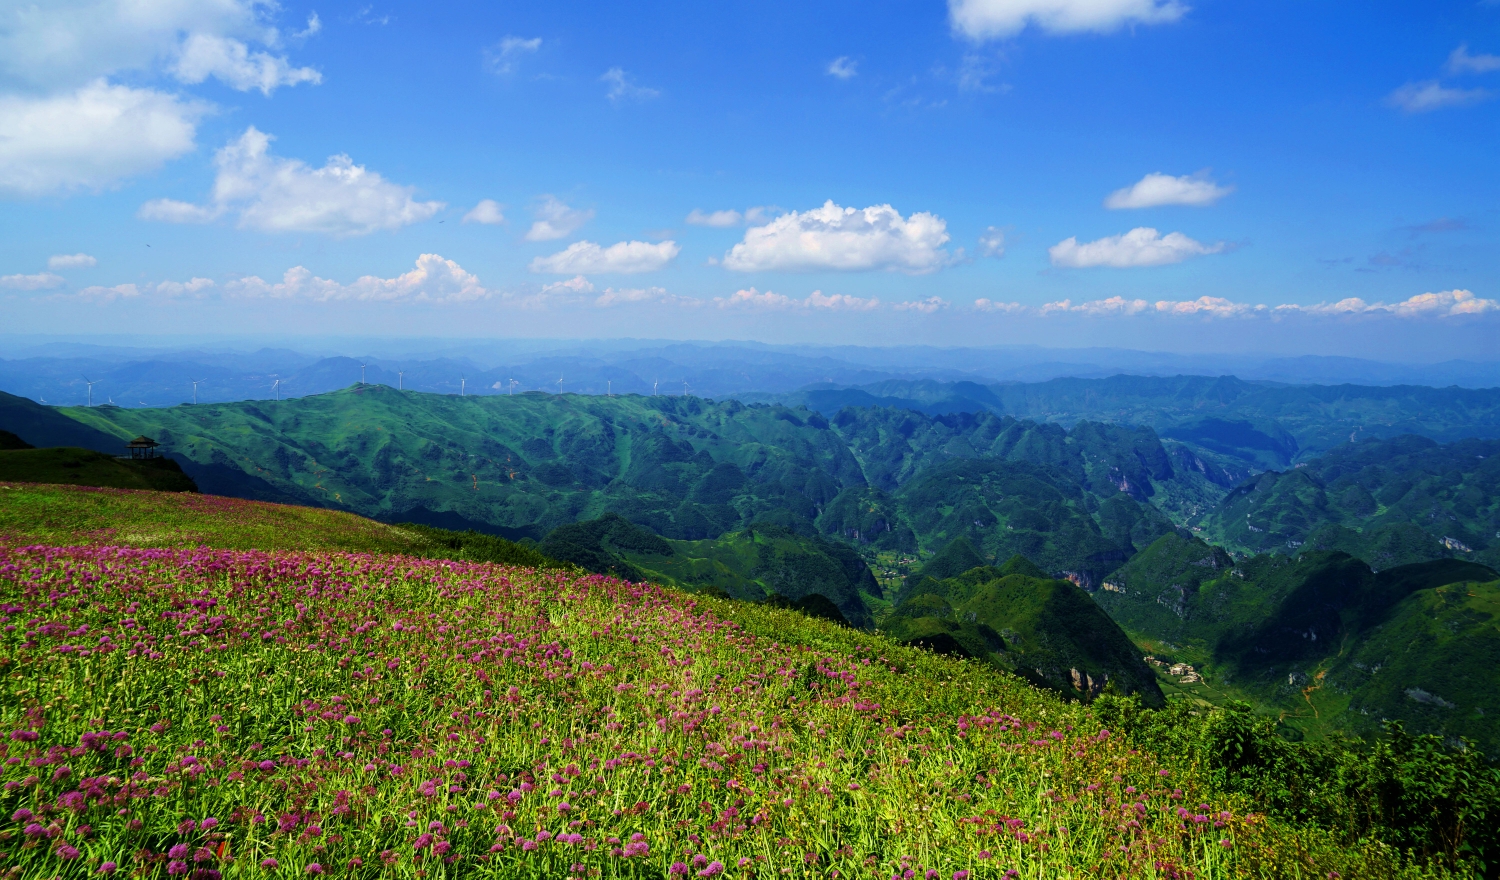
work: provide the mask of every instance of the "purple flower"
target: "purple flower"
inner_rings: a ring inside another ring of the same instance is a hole
[[[276,869],[279,865],[278,861],[274,858],[265,858],[260,863],[260,867],[270,870],[272,869]]]
[[[56,855],[61,859],[66,860],[70,860],[78,858],[80,854],[77,849],[67,844],[60,844],[56,851]]]
[[[117,869],[117,863],[110,861],[106,861],[101,864],[97,870],[97,873],[106,874],[113,874]]]
[[[422,783],[419,788],[421,794],[426,797],[435,797],[437,793],[438,780],[427,780]]]
[[[187,859],[191,851],[190,847],[186,844],[179,843],[170,848],[168,852],[168,858],[175,860]]]
[[[716,860],[709,862],[707,866],[698,872],[695,876],[702,877],[713,877],[722,874],[726,867],[720,862]]]
[[[186,861],[169,861],[166,872],[170,875],[180,875],[188,873],[188,866]]]
[[[417,838],[414,843],[414,849],[420,850],[432,845],[434,838],[432,834],[428,833],[424,833]]]
[[[307,865],[304,872],[311,875],[321,875],[324,871],[323,867],[318,863],[314,862]]]
[[[209,817],[202,820],[199,824],[200,830],[206,831],[211,829],[219,824],[217,818]]]
[[[45,834],[45,829],[41,824],[33,822],[29,824],[24,828],[23,833],[28,836],[40,836]]]
[[[954,872],[952,876],[953,880],[968,880],[969,876],[969,872],[966,870],[961,870]]]
[[[689,867],[684,863],[679,861],[673,863],[670,867],[668,873],[675,876],[679,875],[686,876],[689,872]]]

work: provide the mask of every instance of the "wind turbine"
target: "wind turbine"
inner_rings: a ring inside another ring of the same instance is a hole
[[[684,388],[683,395],[684,397],[688,396],[688,392],[689,384],[685,379],[683,383]]]
[[[97,380],[89,381],[85,375],[84,380],[88,388],[88,401],[87,406],[92,407],[92,385],[97,384]]]
[[[612,398],[612,380],[607,380],[607,396]]]
[[[197,395],[198,385],[205,380],[197,380],[189,379],[193,387],[193,404],[197,405]]]
[[[509,394],[513,397],[515,388],[519,385],[519,381],[513,378],[509,379]]]
[[[564,379],[560,374],[560,377],[556,384],[558,385],[559,389],[558,393],[562,394],[563,392]]]
[[[361,378],[360,382],[361,386],[366,385],[366,370],[367,364],[361,362],[360,366],[361,370]]]
[[[653,382],[653,397],[657,396],[657,390],[659,383],[659,378]]]
[[[404,370],[398,370],[398,390],[404,390]]]
[[[466,378],[461,375],[461,391],[460,395],[461,397],[465,396],[465,392]]]
[[[279,388],[281,381],[278,377],[273,383],[272,389],[276,396],[275,399],[279,402]]]

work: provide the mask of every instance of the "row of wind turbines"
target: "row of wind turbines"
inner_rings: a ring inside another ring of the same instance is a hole
[[[276,401],[281,401],[280,390],[287,380],[277,377],[268,388]],[[192,402],[195,406],[198,402],[198,391],[200,384],[206,383],[208,379],[196,379],[190,378],[186,381],[192,386]],[[91,380],[86,375],[82,377],[87,387],[87,407],[93,407],[92,393],[94,385],[100,384],[100,380]],[[510,377],[507,385],[508,395],[514,395],[516,390],[521,384],[519,380]],[[367,363],[361,363],[360,386],[367,385]],[[558,395],[565,392],[565,377],[561,375],[556,382]],[[398,390],[404,390],[404,380],[405,370],[397,370],[398,380]],[[460,375],[460,397],[466,396],[466,376]],[[653,381],[652,396],[659,396],[660,379]],[[606,396],[613,397],[612,388],[612,380],[607,380]],[[689,382],[683,381],[683,396],[688,396],[690,392]],[[109,405],[114,405],[112,398],[108,398]],[[148,406],[145,402],[141,400],[141,406]]]

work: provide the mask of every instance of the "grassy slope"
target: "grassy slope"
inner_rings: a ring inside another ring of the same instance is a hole
[[[173,460],[161,459],[132,461],[81,448],[55,448],[0,450],[0,480],[9,481],[168,491],[196,491],[196,486]]]
[[[1249,801],[1206,790],[1192,767],[1133,751],[1122,737],[1105,737],[1088,712],[985,669],[762,606],[700,599],[583,576],[327,552],[403,540],[399,531],[329,511],[300,511],[199,497],[35,486],[0,489],[1,528],[10,546],[43,538],[66,540],[65,522],[95,541],[168,525],[184,541],[326,548],[317,555],[107,549],[0,551],[0,595],[19,624],[0,637],[8,674],[0,714],[10,729],[40,731],[10,745],[2,814],[25,809],[67,819],[49,847],[19,848],[7,857],[22,877],[92,873],[107,859],[126,871],[162,871],[174,845],[205,847],[210,867],[232,853],[237,876],[305,875],[312,862],[338,872],[351,858],[412,877],[436,852],[459,860],[441,870],[482,877],[562,876],[576,863],[603,876],[663,876],[672,861],[711,860],[728,866],[727,876],[887,876],[908,867],[998,877],[1161,876],[1189,868],[1196,877],[1396,876],[1398,864],[1379,846],[1335,847],[1323,834],[1248,815]],[[70,771],[36,771],[61,759],[47,749],[73,745],[99,725],[124,735],[66,758]],[[1218,819],[1223,827],[1178,818],[1180,804]],[[104,780],[137,771],[151,783],[132,788]],[[626,859],[609,837],[647,845]],[[580,843],[532,842],[567,832]],[[34,820],[16,811],[7,832]]]

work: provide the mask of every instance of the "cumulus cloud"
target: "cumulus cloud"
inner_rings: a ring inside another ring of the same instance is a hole
[[[542,45],[542,38],[524,38],[507,34],[499,43],[485,51],[486,65],[491,72],[503,76],[514,72],[522,58],[536,53]]]
[[[1029,307],[1017,302],[1004,302],[994,301],[987,298],[980,298],[975,300],[973,306],[977,311],[1010,314],[1023,314],[1030,311]]]
[[[895,303],[892,307],[899,311],[911,311],[929,314],[945,309],[949,306],[949,302],[937,296],[931,296],[926,298],[913,301]]]
[[[477,205],[463,216],[462,223],[476,223],[490,225],[503,224],[505,220],[503,213],[503,206],[491,199],[483,199]]]
[[[1435,80],[1403,84],[1386,98],[1388,104],[1407,113],[1424,113],[1446,108],[1470,106],[1488,100],[1495,95],[1490,90],[1479,88],[1460,88],[1448,87]]]
[[[319,302],[340,301],[383,302],[420,302],[443,303],[468,302],[492,297],[492,293],[482,285],[477,277],[454,262],[435,254],[422,254],[411,271],[392,278],[366,275],[348,285],[318,277],[305,267],[299,266],[286,270],[280,282],[268,282],[254,275],[226,283],[224,288],[231,296],[246,298],[299,299]]]
[[[1198,174],[1176,177],[1160,173],[1150,173],[1131,186],[1117,190],[1107,197],[1103,205],[1110,209],[1133,209],[1172,205],[1203,207],[1211,205],[1232,192],[1234,187],[1218,185],[1208,178],[1205,171]]]
[[[307,67],[293,68],[285,57],[262,52],[251,52],[248,46],[239,40],[209,34],[191,34],[184,42],[173,69],[175,76],[184,83],[198,84],[213,76],[238,91],[257,89],[268,96],[278,87],[304,83],[319,84],[322,78],[317,70]]]
[[[1223,242],[1206,245],[1177,232],[1162,236],[1155,228],[1139,227],[1126,233],[1080,244],[1075,237],[1071,237],[1048,249],[1053,266],[1082,268],[1103,266],[1121,268],[1158,266],[1181,262],[1193,257],[1224,252],[1228,246]]]
[[[48,268],[54,270],[74,268],[91,268],[97,265],[97,259],[89,254],[78,253],[69,255],[63,254],[52,255],[48,260]]]
[[[998,258],[1003,257],[1005,253],[1005,231],[997,227],[989,226],[979,238],[980,251],[984,256]]]
[[[1188,11],[1188,6],[1176,0],[948,0],[950,19],[955,30],[970,39],[981,40],[1013,36],[1029,25],[1050,33],[1107,32],[1129,24],[1154,24],[1175,22]]]
[[[685,219],[686,224],[720,228],[737,226],[742,222],[743,216],[738,210],[721,210],[709,212],[704,212],[698,209],[693,209]]]
[[[753,287],[739,290],[727,297],[715,297],[714,302],[720,309],[783,310],[810,310],[867,312],[880,308],[880,300],[872,298],[862,298],[841,294],[828,295],[817,289],[803,299],[796,299],[770,291],[761,292]]]
[[[1308,306],[1298,305],[1277,306],[1278,311],[1295,311],[1309,314],[1334,316],[1340,315],[1385,314],[1408,318],[1429,317],[1444,318],[1500,312],[1500,300],[1481,298],[1469,290],[1455,289],[1447,291],[1418,294],[1400,302],[1389,304],[1383,302],[1369,303],[1360,298],[1348,298],[1332,303],[1322,303]]]
[[[0,276],[0,288],[27,291],[54,289],[66,283],[64,277],[50,273],[27,274],[15,274]]]
[[[932,272],[951,264],[954,256],[941,247],[949,240],[945,221],[932,213],[918,212],[905,219],[889,204],[860,209],[839,207],[830,199],[819,209],[784,214],[763,225],[748,229],[742,242],[734,246],[723,258],[723,266],[736,271],[895,270],[917,275]]]
[[[562,293],[581,294],[592,293],[596,287],[585,277],[579,274],[573,278],[562,281],[553,282],[546,284],[542,287],[542,293]]]
[[[165,74],[181,83],[196,84],[213,77],[238,90],[256,89],[268,95],[279,87],[322,80],[316,69],[295,66],[276,50],[283,38],[271,20],[278,6],[269,0],[49,0],[43,3],[0,4],[0,81],[20,88],[0,94],[0,190],[30,196],[102,189],[148,171],[193,149],[198,121],[211,105],[146,86],[151,77]],[[297,38],[309,36],[319,29],[315,15]],[[131,86],[109,81],[121,75],[131,76]]]
[[[841,80],[848,80],[854,78],[857,74],[857,63],[846,56],[840,56],[829,63],[826,69],[828,74]]]
[[[215,153],[216,177],[210,203],[202,206],[166,199],[145,203],[139,213],[142,218],[170,222],[205,222],[232,211],[238,214],[238,226],[269,232],[313,232],[345,237],[393,229],[432,218],[445,204],[437,201],[419,202],[412,198],[415,188],[392,183],[342,154],[330,157],[322,168],[314,168],[299,160],[275,157],[268,150],[273,137],[251,127],[240,137]]]
[[[195,83],[212,76],[239,90],[260,89],[268,93],[277,86],[320,81],[316,70],[295,67],[283,55],[271,54],[283,41],[272,19],[278,4],[264,0],[150,0],[48,0],[44,3],[9,4],[9,11],[0,12],[0,75],[46,90],[70,90],[108,75],[164,69],[183,82]],[[321,27],[314,15],[298,38],[309,37]],[[263,48],[252,52],[251,44]]]
[[[637,241],[622,242],[606,247],[587,241],[576,242],[561,252],[544,257],[537,257],[530,264],[531,272],[560,274],[611,273],[639,273],[659,270],[671,263],[681,250],[677,243],[671,240],[656,243]]]
[[[599,80],[608,84],[606,95],[610,101],[618,103],[623,100],[648,100],[660,96],[660,90],[639,86],[633,82],[631,77],[621,67],[614,67],[606,71]]]
[[[1475,55],[1469,53],[1467,44],[1460,44],[1450,55],[1446,65],[1447,72],[1454,75],[1469,74],[1479,74],[1500,71],[1500,56],[1483,53]]]
[[[979,311],[1038,316],[1077,316],[1087,318],[1125,318],[1139,316],[1158,316],[1168,318],[1194,317],[1211,319],[1256,318],[1284,319],[1298,316],[1317,318],[1360,316],[1404,318],[1451,318],[1500,312],[1500,300],[1480,298],[1468,290],[1456,290],[1419,294],[1397,303],[1369,302],[1359,298],[1349,298],[1331,303],[1269,305],[1238,302],[1223,297],[1203,296],[1188,300],[1150,300],[1117,296],[1075,303],[1068,299],[1047,303],[1035,308],[1016,303],[999,303],[986,299],[975,300],[974,308]]]
[[[111,85],[100,79],[70,92],[43,97],[0,95],[0,189],[30,196],[80,190],[98,190],[154,168],[193,149],[197,122],[208,106],[151,89]]]
[[[560,239],[570,235],[594,216],[593,209],[583,210],[574,209],[552,195],[545,195],[534,212],[535,220],[524,237],[527,241],[543,241]]]

